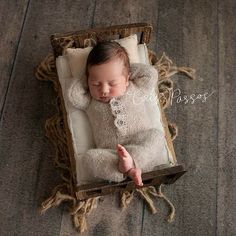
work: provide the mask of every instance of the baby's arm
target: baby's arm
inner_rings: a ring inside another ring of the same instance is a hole
[[[140,63],[135,63],[131,64],[131,75],[130,80],[138,87],[142,89],[149,89],[155,87],[157,83],[158,79],[158,73],[156,69],[153,66]]]
[[[69,100],[75,107],[79,109],[86,110],[89,105],[91,98],[91,96],[88,91],[86,91],[85,87],[83,84],[83,83],[82,79],[86,79],[84,78],[76,78],[72,83],[69,88],[67,92],[67,96]]]

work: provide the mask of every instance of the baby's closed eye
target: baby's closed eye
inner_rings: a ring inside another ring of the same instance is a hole
[[[108,84],[111,86],[115,86],[119,84],[118,82],[112,82]]]
[[[91,84],[93,85],[91,86],[100,86],[101,84],[97,82],[95,82]]]
[[[116,86],[120,83],[116,82],[110,82],[112,83],[108,83],[108,85],[114,87],[112,86]],[[95,82],[91,84],[93,85],[91,86],[101,86],[101,83],[97,82],[98,83]]]

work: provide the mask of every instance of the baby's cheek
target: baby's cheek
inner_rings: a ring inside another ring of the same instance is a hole
[[[96,89],[92,88],[90,91],[91,96],[93,97],[97,97],[98,95],[98,93]]]
[[[114,88],[111,90],[111,94],[116,95],[116,96],[120,94],[122,91],[120,88]]]
[[[119,95],[121,95],[125,94],[125,93],[127,89],[127,87],[125,86],[123,86],[119,88]]]

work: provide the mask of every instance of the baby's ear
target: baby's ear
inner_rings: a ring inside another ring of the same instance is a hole
[[[131,77],[131,73],[129,73],[127,77],[128,82],[129,81]]]
[[[126,86],[130,85],[129,84],[130,76],[130,72],[126,78]]]
[[[126,81],[126,86],[128,86],[129,85],[129,81]]]
[[[88,90],[89,88],[88,83],[88,79],[86,75],[87,74],[82,74],[81,78],[80,78],[82,82],[82,85],[85,90]]]
[[[128,75],[129,77],[128,76],[129,80],[133,80],[133,76],[131,71]]]

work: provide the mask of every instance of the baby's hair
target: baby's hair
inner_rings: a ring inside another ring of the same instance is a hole
[[[127,73],[127,76],[130,72],[130,63],[129,59],[128,54],[125,48],[123,47],[118,43],[114,41],[104,41],[96,44],[89,54],[88,57],[86,65],[86,75],[88,79],[89,73],[89,68],[94,65],[99,65],[108,62],[113,59],[120,59],[124,62],[124,67]]]

